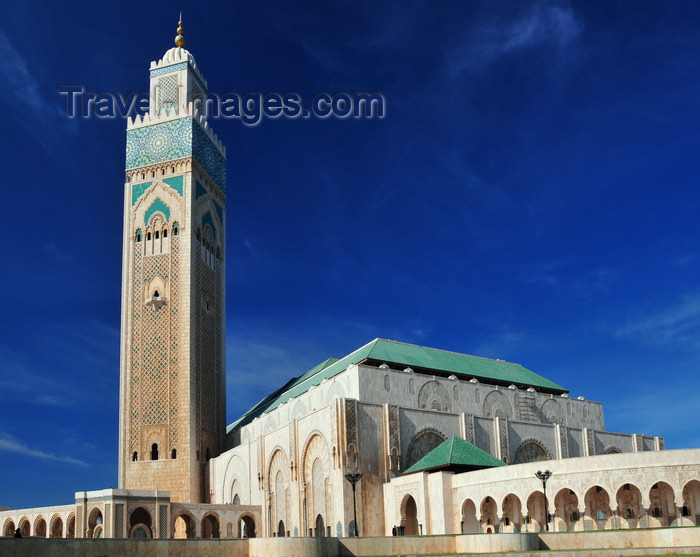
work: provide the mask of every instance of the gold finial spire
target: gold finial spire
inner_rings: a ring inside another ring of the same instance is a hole
[[[177,47],[184,47],[185,45],[184,30],[182,26],[183,25],[181,12],[180,11],[180,16],[178,24],[177,33],[178,33],[174,41]]]

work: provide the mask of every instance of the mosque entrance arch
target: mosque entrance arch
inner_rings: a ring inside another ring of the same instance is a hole
[[[417,507],[415,499],[410,495],[406,495],[401,505],[401,522],[402,530],[404,535],[419,535],[419,528],[417,516]]]

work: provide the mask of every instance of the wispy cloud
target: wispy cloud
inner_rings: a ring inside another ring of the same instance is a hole
[[[7,88],[14,98],[13,102],[25,109],[17,111],[23,115],[20,121],[42,146],[50,156],[60,161],[60,156],[55,153],[55,146],[59,144],[60,134],[72,128],[69,121],[62,113],[59,105],[54,98],[50,100],[43,95],[40,83],[30,69],[30,63],[14,45],[11,39],[0,29],[0,51],[4,53],[0,58],[0,71],[10,84]],[[60,130],[56,129],[60,124]]]
[[[700,337],[700,293],[694,293],[683,296],[680,300],[665,308],[658,310],[651,310],[632,318],[623,326],[616,330],[616,336],[630,338],[658,344],[677,343],[685,343],[698,344]]]
[[[448,63],[452,73],[456,75],[466,70],[477,70],[487,66],[503,55],[535,46],[550,44],[555,48],[561,49],[574,41],[582,30],[582,25],[577,19],[573,10],[569,6],[553,2],[539,2],[529,7],[528,11],[513,21],[499,22],[481,26],[471,31],[468,41],[448,56]]]
[[[608,430],[630,432],[665,437],[667,449],[687,448],[696,447],[700,439],[693,420],[683,419],[684,416],[692,416],[697,414],[697,399],[686,394],[698,390],[698,382],[693,380],[690,385],[686,382],[679,386],[667,384],[661,390],[656,382],[649,382],[642,385],[630,385],[623,392],[617,391],[613,401],[605,406],[606,424]],[[649,408],[673,408],[673,412],[655,412],[651,420]]]
[[[16,438],[8,434],[0,432],[0,451],[12,452],[45,460],[49,460],[68,463],[78,465],[84,467],[88,467],[87,463],[81,460],[66,456],[58,455],[35,448],[25,444]]]
[[[523,272],[523,280],[527,283],[550,289],[572,292],[582,296],[592,292],[596,293],[607,292],[619,279],[622,274],[621,270],[611,267],[600,266],[583,271],[576,268],[574,261],[563,258],[542,262],[527,266]]]

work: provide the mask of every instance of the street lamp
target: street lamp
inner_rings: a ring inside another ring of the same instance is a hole
[[[551,477],[552,473],[548,470],[542,471],[538,470],[535,474],[536,477],[542,481],[544,498],[545,510],[545,531],[549,531],[548,524],[549,517],[548,514],[548,503],[546,493],[546,484],[547,480]]]
[[[360,480],[363,474],[359,473],[349,473],[344,476],[346,480],[350,482],[352,486],[353,496],[354,527],[354,536],[359,538],[359,530],[357,521],[356,504],[356,485]]]

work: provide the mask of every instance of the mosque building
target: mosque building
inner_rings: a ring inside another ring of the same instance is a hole
[[[0,511],[2,535],[11,535],[17,527],[25,536],[134,538],[339,537],[540,531],[572,531],[697,525],[700,518],[700,449],[665,451],[664,438],[606,431],[603,407],[520,365],[378,338],[339,359],[329,358],[274,391],[227,428],[225,416],[226,150],[211,128],[202,107],[208,85],[185,43],[181,21],[174,46],[149,67],[151,101],[148,113],[128,121],[124,205],[118,488],[76,493],[75,501],[63,506]]]

